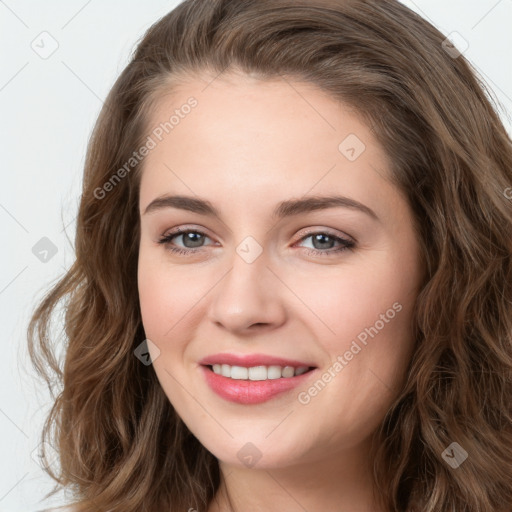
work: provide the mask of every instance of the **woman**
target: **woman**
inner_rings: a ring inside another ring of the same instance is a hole
[[[53,431],[63,470],[58,474],[48,469],[59,485],[75,490],[73,510],[146,511],[334,510],[341,511],[507,511],[512,503],[512,273],[511,140],[465,58],[448,45],[444,35],[397,1],[267,1],[187,0],[149,29],[107,98],[88,148],[76,238],[76,262],[34,313],[29,329],[31,357],[43,376],[45,360],[64,385],[44,428],[43,440]],[[62,298],[68,297],[65,324],[68,342],[64,369],[59,369],[47,344],[50,316]]]

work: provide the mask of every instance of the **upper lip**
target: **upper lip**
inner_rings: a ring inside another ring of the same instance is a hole
[[[306,362],[274,356],[262,354],[254,354],[240,355],[228,353],[220,353],[208,356],[198,362],[203,365],[223,364],[227,364],[231,366],[251,367],[258,366],[268,366],[272,365],[281,366],[291,366],[295,368],[302,367],[315,367],[315,365],[310,362]]]

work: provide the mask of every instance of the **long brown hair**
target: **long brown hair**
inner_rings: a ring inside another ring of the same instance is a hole
[[[462,54],[458,56],[444,42],[447,37],[397,0],[185,0],[148,30],[107,97],[88,146],[75,240],[76,261],[34,310],[28,329],[29,353],[34,366],[50,387],[55,402],[41,434],[60,454],[60,469],[47,471],[57,482],[51,496],[63,487],[72,490],[79,511],[144,512],[194,509],[205,512],[220,483],[218,460],[198,442],[171,406],[151,366],[143,365],[133,353],[144,339],[137,288],[139,229],[138,193],[143,161],[127,170],[126,163],[148,137],[148,113],[161,95],[169,92],[180,77],[208,71],[214,76],[232,68],[263,79],[282,78],[310,82],[356,110],[371,127],[392,163],[393,181],[410,203],[425,265],[425,279],[415,305],[414,326],[416,344],[404,387],[382,422],[372,456],[375,486],[383,505],[391,511],[446,512],[511,510],[512,496],[512,200],[512,146],[491,94]],[[62,299],[65,303],[65,358],[61,369],[56,358],[49,323]],[[454,468],[443,454],[461,447],[469,457]],[[125,165],[121,180],[110,181]]]

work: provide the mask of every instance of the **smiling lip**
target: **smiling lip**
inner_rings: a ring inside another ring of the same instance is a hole
[[[268,366],[272,365],[281,366],[290,366],[297,368],[301,366],[316,367],[316,365],[310,362],[303,362],[296,360],[287,359],[279,357],[262,354],[257,354],[239,355],[227,353],[219,353],[204,358],[198,363],[207,367],[214,364],[227,364],[231,366],[251,367],[258,366]]]
[[[219,353],[204,358],[200,361],[201,369],[207,384],[215,393],[226,400],[245,405],[262,403],[269,400],[277,395],[290,390],[305,382],[315,370],[317,366],[309,362],[300,361],[262,354],[239,355],[226,353]],[[233,379],[214,373],[211,367],[215,364],[227,364],[231,366],[251,367],[260,366],[291,366],[295,368],[302,367],[308,367],[309,371],[297,376],[286,378],[271,379],[256,381],[241,379]]]
[[[257,404],[267,401],[279,394],[288,391],[305,382],[317,369],[313,369],[300,375],[288,378],[271,379],[259,381],[243,380],[233,379],[214,373],[209,366],[202,365],[200,368],[209,387],[218,395],[228,401],[244,405]]]

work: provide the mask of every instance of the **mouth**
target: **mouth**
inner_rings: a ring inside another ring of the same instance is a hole
[[[292,390],[300,386],[307,386],[319,368],[312,366],[293,367],[286,366],[282,368],[276,365],[268,367],[264,366],[242,367],[232,366],[225,364],[201,364],[200,366],[206,383],[211,390],[225,400],[242,405],[253,405],[262,403],[281,396],[283,401],[293,399]]]

